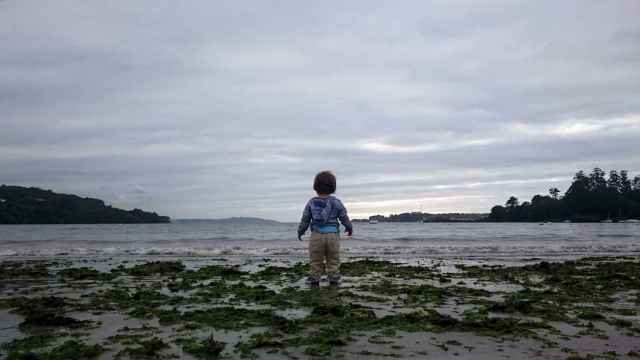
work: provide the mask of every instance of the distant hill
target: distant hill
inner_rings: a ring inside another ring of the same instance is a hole
[[[443,213],[437,214],[418,212],[404,212],[406,213],[392,214],[388,216],[378,215],[371,216],[366,219],[353,219],[354,222],[366,222],[373,220],[380,222],[477,222],[486,220],[488,214],[476,213]]]
[[[45,190],[33,187],[7,186],[3,184],[0,188],[0,224],[81,224],[104,223],[170,223],[170,217],[160,216],[154,212],[148,212],[138,209],[134,209],[129,211],[108,206],[101,200],[92,198],[84,198],[74,195],[56,193],[50,190]]]
[[[280,224],[282,223],[274,220],[272,220],[253,217],[228,217],[230,218],[210,219],[177,219],[173,222],[206,223],[232,224],[256,224],[261,225],[268,224],[266,225],[275,224]]]

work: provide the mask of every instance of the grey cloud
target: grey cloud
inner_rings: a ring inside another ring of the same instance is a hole
[[[422,198],[425,211],[485,211],[511,194],[526,198],[551,186],[566,187],[573,171],[599,166],[640,172],[636,141],[640,133],[640,31],[638,2],[565,1],[561,2],[466,1],[310,3],[285,1],[245,4],[229,1],[211,3],[150,1],[93,3],[77,1],[42,2],[5,0],[0,5],[0,182],[33,185],[103,198],[117,206],[150,208],[175,217],[256,215],[294,221],[310,190],[311,179],[318,169],[333,169],[339,176],[340,195],[360,214],[401,210],[414,198]]]

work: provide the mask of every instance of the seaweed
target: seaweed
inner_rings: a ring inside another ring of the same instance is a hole
[[[42,262],[38,262],[29,264],[25,262],[13,261],[5,261],[0,264],[0,279],[7,280],[5,279],[38,278],[46,278],[49,274],[47,264]]]
[[[436,276],[431,268],[420,266],[413,266],[396,263],[384,260],[378,260],[364,259],[362,260],[347,262],[341,264],[340,269],[341,273],[346,276],[363,276],[375,273],[384,273],[387,277],[408,278],[432,278]]]
[[[195,271],[190,271],[183,275],[185,279],[204,280],[214,278],[221,278],[227,280],[234,280],[238,279],[243,276],[247,275],[249,273],[239,270],[239,266],[229,266],[213,265],[209,265],[200,268]]]
[[[493,337],[503,337],[507,336],[513,338],[530,337],[534,338],[538,335],[532,330],[537,330],[541,329],[552,330],[550,326],[542,322],[526,321],[521,319],[510,317],[495,317],[483,316],[485,317],[467,318],[463,319],[457,327],[457,330],[474,332],[479,335]]]
[[[279,340],[277,336],[270,332],[263,332],[254,334],[246,341],[237,343],[235,346],[236,351],[240,352],[243,357],[255,357],[255,354],[253,354],[252,350],[260,348],[280,348],[284,346],[283,342]]]
[[[552,293],[548,291],[538,291],[527,288],[509,295],[501,302],[489,302],[484,309],[489,312],[510,313],[518,313],[531,316],[535,316],[541,318],[552,321],[564,321],[571,322],[567,307],[557,301],[557,297]]]
[[[135,343],[135,346],[131,347],[131,346],[125,348],[122,352],[128,354],[131,359],[156,359],[160,358],[160,352],[164,349],[168,348],[170,346],[161,339],[157,337],[154,337],[148,340],[142,340]]]
[[[309,265],[305,263],[298,262],[291,267],[273,266],[269,266],[258,272],[251,274],[250,278],[255,281],[278,281],[276,280],[285,281],[296,281],[304,277],[309,273],[310,269]]]
[[[66,280],[70,280],[79,281],[83,280],[106,281],[111,280],[117,276],[117,273],[103,273],[91,268],[83,267],[78,268],[68,268],[60,270],[57,274],[60,277]]]
[[[305,354],[315,356],[325,356],[329,355],[334,347],[345,346],[354,339],[351,336],[348,328],[337,326],[326,326],[328,327],[323,327],[318,331],[312,334],[306,341],[307,346],[304,351]]]
[[[214,340],[213,334],[212,334],[204,340],[200,340],[196,338],[184,338],[177,340],[178,343],[182,344],[182,350],[200,359],[217,359],[224,350],[226,345],[226,343]]]
[[[2,344],[1,348],[10,352],[26,352],[30,351],[34,349],[43,348],[48,346],[55,341],[57,337],[55,333],[51,331],[41,332],[37,334],[31,335],[21,339],[15,339],[9,342]]]
[[[640,331],[633,318],[638,312],[632,303],[638,299],[640,265],[634,259],[600,258],[555,263],[545,262],[524,266],[460,266],[460,273],[442,274],[433,267],[408,266],[392,262],[368,259],[343,263],[342,271],[345,276],[361,277],[354,287],[339,289],[333,287],[305,288],[294,282],[307,275],[308,266],[302,262],[289,266],[268,266],[254,273],[242,271],[239,266],[214,265],[188,270],[179,261],[154,261],[127,268],[121,266],[108,273],[85,267],[72,267],[55,272],[55,279],[61,281],[91,281],[80,299],[54,296],[34,297],[5,297],[0,304],[25,317],[20,328],[29,336],[3,344],[3,351],[19,359],[31,356],[36,359],[48,359],[56,337],[79,335],[66,333],[58,328],[76,328],[90,324],[67,316],[70,311],[92,312],[111,311],[143,319],[156,318],[161,325],[177,325],[170,330],[174,335],[214,329],[240,331],[244,340],[231,349],[244,358],[277,352],[279,356],[292,356],[287,349],[294,348],[308,356],[338,357],[356,353],[333,353],[340,347],[351,344],[358,338],[394,349],[393,340],[384,338],[403,332],[435,333],[448,332],[467,332],[500,340],[527,338],[541,343],[545,347],[561,347],[552,340],[572,339],[548,324],[558,321],[581,328],[576,337],[585,336],[605,339],[608,333],[596,327],[607,323],[626,336],[637,336]],[[147,359],[171,356],[162,352],[169,344],[157,338],[159,330],[151,328],[123,329],[108,339],[126,346],[119,357]],[[205,359],[221,357],[230,348],[215,339],[188,336],[174,340],[186,353]],[[522,285],[522,290],[489,291],[464,286],[477,280]],[[45,268],[52,263],[21,262],[9,265],[5,262],[2,266],[16,269]],[[51,292],[48,288],[31,287],[22,292],[31,296]],[[453,342],[432,341],[433,346],[463,346]],[[301,309],[290,312],[295,318],[278,315],[279,310]],[[439,305],[454,306],[453,313],[440,311]],[[396,357],[396,353],[370,353],[375,356]],[[567,355],[578,355],[573,349],[566,349]],[[470,308],[460,316],[457,311]],[[133,275],[129,277],[114,278],[124,274]],[[165,289],[185,294],[172,294]],[[413,279],[409,284],[401,279]],[[457,307],[465,303],[473,306]],[[597,356],[612,357],[606,353]]]
[[[66,302],[63,298],[51,296],[46,297],[24,298],[14,298],[9,301],[10,306],[14,308],[14,312],[24,316],[24,320],[20,324],[20,328],[24,330],[29,330],[35,327],[59,327],[76,328],[88,325],[91,321],[81,321],[64,315]]]
[[[472,297],[479,297],[490,296],[490,293],[484,290],[469,288],[458,286],[439,287],[427,284],[417,285],[402,285],[394,283],[387,279],[376,284],[362,285],[357,290],[392,296],[404,296],[403,301],[408,304],[425,304],[429,303],[444,304],[447,299],[451,297],[456,297],[460,302],[463,298]]]
[[[578,312],[577,317],[578,318],[584,320],[588,320],[592,321],[597,320],[604,320],[607,318],[598,312],[592,309],[586,308],[588,309],[583,309]]]
[[[116,272],[122,272],[132,276],[149,276],[158,274],[163,275],[180,273],[184,271],[185,266],[182,262],[176,261],[154,261],[152,262],[148,262],[143,264],[139,264],[129,268],[127,268],[121,265],[113,271]]]
[[[342,275],[349,276],[362,276],[371,274],[375,272],[379,272],[385,273],[392,272],[396,269],[402,265],[397,263],[393,263],[389,261],[383,260],[378,260],[364,259],[356,261],[345,262],[340,265],[340,271]]]
[[[67,360],[71,359],[84,360],[95,358],[107,350],[99,344],[89,345],[83,343],[75,340],[69,340],[47,352],[38,352],[36,353],[29,350],[15,350],[9,353],[6,360]]]
[[[217,307],[204,310],[198,310],[186,312],[175,318],[176,320],[199,323],[219,329],[237,330],[259,326],[269,326],[276,316],[272,310],[263,310],[247,309],[232,307]]]
[[[419,309],[414,312],[394,315],[388,315],[380,319],[378,324],[384,327],[394,328],[394,330],[398,330],[410,332],[441,332],[454,329],[458,326],[459,321],[451,316],[442,314],[432,309]]]
[[[630,261],[617,261],[613,259],[592,259],[586,258],[581,260],[558,263],[541,262],[537,264],[522,266],[505,267],[499,266],[472,266],[456,265],[463,272],[463,276],[485,279],[492,281],[503,281],[515,283],[527,287],[532,284],[531,277],[542,277],[540,284],[556,291],[549,291],[546,295],[552,295],[560,302],[573,302],[577,299],[598,302],[612,302],[611,296],[617,292],[640,287],[640,279],[635,274],[640,273],[640,262]]]
[[[129,315],[140,318],[147,318],[153,315],[155,309],[163,305],[175,305],[185,301],[184,297],[173,297],[147,287],[135,290],[137,291],[130,293],[128,289],[120,288],[114,288],[94,293],[89,296],[89,302],[75,305],[75,309],[90,310],[128,310]]]
[[[267,303],[271,302],[275,303],[274,299],[277,295],[275,291],[268,289],[265,285],[249,286],[242,282],[229,287],[229,291],[233,294],[236,299],[254,303]]]

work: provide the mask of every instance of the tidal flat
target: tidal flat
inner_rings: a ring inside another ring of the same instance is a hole
[[[341,265],[342,284],[334,288],[324,281],[319,289],[309,289],[304,282],[309,266],[301,259],[282,257],[231,257],[223,258],[148,256],[128,257],[28,259],[5,260],[0,265],[0,359],[202,359],[409,358],[494,359],[498,358],[591,359],[640,359],[640,257],[599,257],[560,261],[527,260],[515,265],[456,259],[431,259],[418,262],[405,262],[379,258],[346,258]]]

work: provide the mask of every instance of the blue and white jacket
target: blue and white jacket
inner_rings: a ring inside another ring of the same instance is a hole
[[[339,232],[339,226],[338,219],[347,231],[352,231],[352,224],[347,214],[347,210],[340,200],[332,195],[325,198],[319,197],[314,197],[308,201],[304,209],[298,230],[299,235],[304,234],[311,225],[311,232]],[[335,231],[331,231],[334,227]]]

